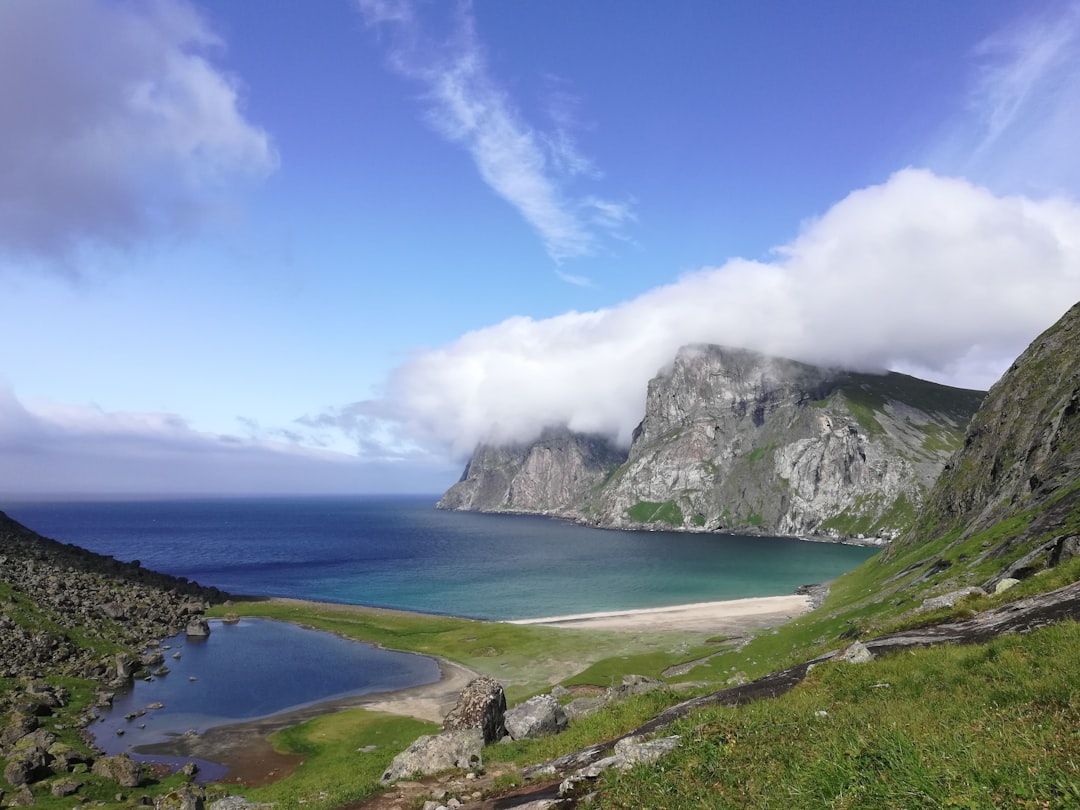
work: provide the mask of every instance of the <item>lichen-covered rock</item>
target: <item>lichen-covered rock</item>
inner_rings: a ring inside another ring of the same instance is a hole
[[[837,660],[852,664],[866,663],[874,659],[874,655],[866,645],[859,641],[856,641],[850,645],[839,656]]]
[[[403,752],[395,757],[388,769],[382,774],[381,781],[385,784],[417,775],[428,775],[451,769],[476,769],[482,766],[483,735],[480,729],[461,729],[419,738]]]
[[[50,783],[49,788],[51,795],[58,797],[63,797],[72,795],[77,792],[84,782],[74,777],[62,777]]]
[[[156,797],[154,801],[155,810],[204,810],[205,791],[200,787],[186,784],[161,796]]]
[[[481,729],[484,743],[489,744],[498,740],[505,736],[504,718],[506,710],[505,694],[502,686],[493,678],[482,676],[471,681],[460,693],[456,704],[444,719],[443,730],[448,731],[464,729]]]
[[[986,592],[981,588],[974,586],[970,586],[947,593],[936,597],[932,597],[924,600],[918,611],[927,611],[934,610],[946,607],[952,607],[960,600],[968,596],[974,595],[979,596],[987,596]]]
[[[92,774],[111,779],[123,787],[137,787],[142,781],[142,769],[140,764],[131,759],[127,754],[121,754],[116,756],[99,758],[93,763]]]
[[[549,695],[541,695],[531,698],[507,711],[505,718],[506,729],[514,740],[532,739],[559,734],[567,725],[567,716],[555,697]]]

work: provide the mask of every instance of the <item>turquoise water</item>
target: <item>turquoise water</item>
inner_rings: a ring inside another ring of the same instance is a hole
[[[434,509],[435,496],[45,503],[1,503],[0,509],[39,533],[124,560],[138,559],[145,566],[240,594],[284,596],[498,620],[636,608],[789,593],[802,584],[827,581],[855,567],[874,553],[871,549],[780,538],[658,532],[605,531],[542,517],[445,512]]]

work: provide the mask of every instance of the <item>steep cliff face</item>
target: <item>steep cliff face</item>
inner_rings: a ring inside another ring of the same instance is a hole
[[[977,572],[997,570],[1000,575],[1024,576],[1080,551],[1080,303],[1032,343],[989,392],[981,409],[973,418],[961,449],[950,459],[913,528],[897,541],[894,556],[915,548],[925,550],[938,568],[954,567]]]
[[[460,481],[449,489],[437,505],[441,509],[489,512],[500,511],[565,514],[588,498],[592,490],[626,459],[626,452],[618,449],[606,438],[553,429],[547,431],[535,443],[497,446],[483,445],[477,448]]]
[[[449,490],[438,506],[450,509],[539,512],[569,516],[594,525],[629,528],[645,526],[693,530],[892,537],[907,525],[950,452],[960,444],[964,428],[984,394],[945,387],[898,374],[868,375],[826,369],[743,350],[714,346],[687,346],[648,386],[645,417],[636,431],[628,456],[603,439],[553,430],[531,445],[478,448],[459,483]]]
[[[952,450],[958,445],[966,424],[983,394],[950,388],[898,374],[874,375],[835,371],[737,349],[714,346],[692,346],[681,349],[672,365],[649,383],[645,418],[636,433],[628,460],[592,502],[590,512],[603,525],[629,527],[643,523],[718,531],[751,529],[788,534],[892,537],[905,527]]]

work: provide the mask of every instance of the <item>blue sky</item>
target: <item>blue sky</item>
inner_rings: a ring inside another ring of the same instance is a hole
[[[263,0],[259,3],[6,0],[0,11],[0,495],[442,491],[478,441],[526,440],[550,423],[627,438],[642,414],[645,382],[687,342],[724,342],[818,362],[871,370],[893,368],[966,387],[988,387],[1024,347],[1080,297],[1080,6],[1073,2],[825,3],[428,2]]]

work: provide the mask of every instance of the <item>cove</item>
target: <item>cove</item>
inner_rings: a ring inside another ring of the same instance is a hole
[[[109,755],[127,753],[137,760],[181,764],[189,760],[139,754],[138,748],[166,741],[192,731],[201,735],[209,728],[269,716],[321,702],[378,692],[394,691],[439,681],[440,673],[436,660],[419,654],[387,650],[324,632],[264,619],[243,619],[235,623],[212,621],[210,637],[196,640],[181,635],[162,642],[159,648],[169,672],[146,681],[137,679],[130,688],[116,693],[113,703],[90,728],[97,746]],[[217,778],[218,766],[200,761],[201,778]]]

